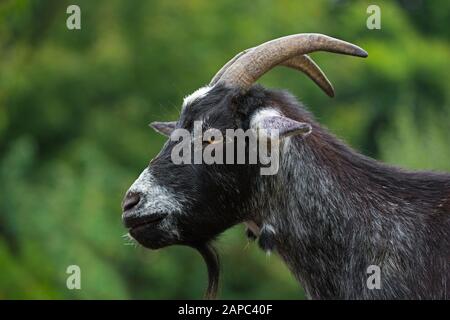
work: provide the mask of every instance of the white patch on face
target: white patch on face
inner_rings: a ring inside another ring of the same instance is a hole
[[[272,108],[265,108],[255,112],[251,117],[250,122],[250,127],[256,130],[261,122],[265,119],[263,118],[277,116],[279,117],[284,115],[279,110]],[[284,137],[282,140],[282,150],[283,154],[286,154],[289,150],[290,146],[291,138],[289,135],[288,137]]]
[[[265,108],[255,112],[251,117],[250,122],[250,127],[254,129],[258,129],[258,124],[261,123],[264,118],[269,117],[278,116],[282,116],[282,114],[277,110],[273,108]]]
[[[152,213],[161,212],[172,214],[173,213],[182,213],[182,206],[179,200],[174,193],[170,191],[163,186],[157,184],[155,179],[147,167],[132,185],[128,192],[135,192],[141,195],[142,199],[136,214],[140,216],[145,215],[151,215]]]
[[[182,109],[183,109],[188,105],[197,100],[200,99],[206,95],[211,89],[213,88],[207,85],[198,89],[191,94],[185,97],[183,102]]]

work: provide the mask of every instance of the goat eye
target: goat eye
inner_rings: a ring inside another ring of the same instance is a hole
[[[220,138],[216,138],[218,137],[210,136],[212,137],[207,137],[209,138],[205,141],[203,142],[206,144],[212,144],[219,143],[223,140]]]

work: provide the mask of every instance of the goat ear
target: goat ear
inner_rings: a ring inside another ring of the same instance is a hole
[[[173,131],[175,128],[177,122],[176,121],[173,121],[169,122],[153,122],[148,125],[155,130],[157,132],[166,136],[170,136]]]
[[[261,117],[255,122],[251,125],[255,128],[261,133],[265,135],[269,138],[274,137],[274,131],[278,131],[278,135],[279,139],[287,137],[296,135],[305,136],[311,133],[312,129],[311,125],[307,123],[297,121],[284,116],[278,115],[270,115]]]

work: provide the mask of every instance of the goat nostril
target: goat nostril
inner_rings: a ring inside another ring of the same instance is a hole
[[[124,212],[131,209],[137,205],[139,203],[140,199],[140,195],[137,193],[128,193],[123,203],[123,210]]]

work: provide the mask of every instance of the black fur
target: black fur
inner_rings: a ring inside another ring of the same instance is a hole
[[[208,277],[208,285],[205,294],[204,298],[210,300],[216,298],[218,290],[219,283],[220,267],[219,257],[214,247],[209,243],[200,243],[197,245],[192,245],[202,256],[204,260],[207,267]]]
[[[259,243],[264,250],[276,250],[284,260],[312,298],[344,298],[357,299],[380,298],[450,298],[450,175],[445,173],[423,172],[412,172],[386,165],[355,152],[319,125],[310,114],[288,93],[255,86],[244,94],[235,89],[216,86],[204,97],[185,107],[176,127],[191,130],[195,120],[206,120],[206,127],[221,129],[248,129],[251,115],[261,108],[270,106],[279,110],[287,117],[312,124],[312,133],[305,138],[292,137],[286,154],[282,154],[280,172],[274,176],[259,176],[259,165],[173,165],[169,155],[175,143],[169,140],[149,166],[157,182],[181,198],[184,213],[173,217],[173,227],[178,229],[179,239],[160,239],[158,247],[174,244],[185,244],[199,248],[210,270],[209,293],[215,292],[219,269],[209,267],[216,265],[214,256],[205,244],[235,224],[251,220],[261,228]],[[379,265],[382,271],[382,289],[372,291],[366,287],[367,267],[372,264]],[[263,228],[268,223],[272,228]]]

